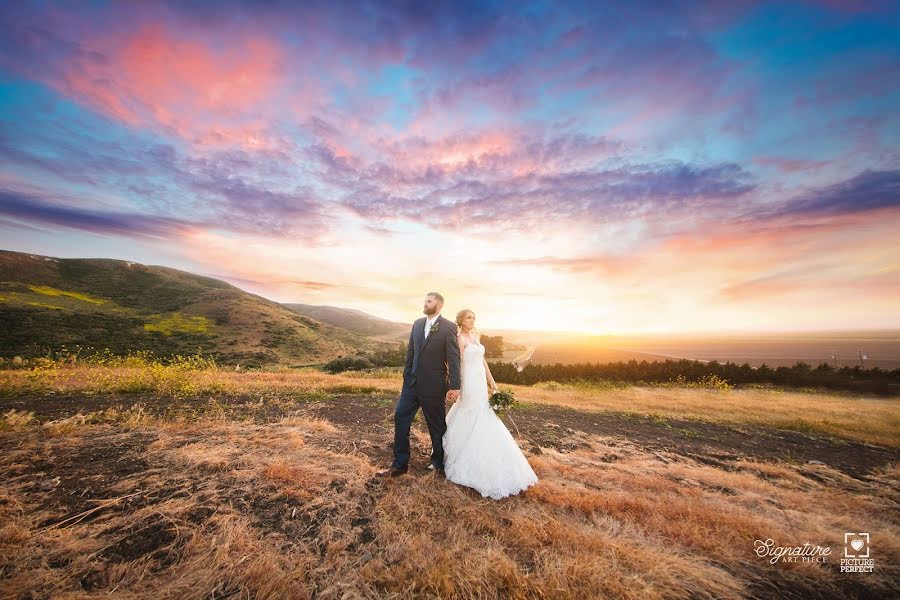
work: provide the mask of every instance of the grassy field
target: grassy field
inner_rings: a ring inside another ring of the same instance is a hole
[[[587,411],[614,411],[632,414],[690,419],[729,424],[750,424],[779,429],[785,429],[892,446],[900,446],[900,399],[865,397],[816,391],[799,392],[770,388],[720,390],[673,386],[625,386],[606,389],[598,386],[571,386],[550,382],[519,388],[531,403],[564,406]]]
[[[496,502],[426,471],[429,440],[420,416],[413,427],[411,474],[388,481],[374,475],[391,460],[392,412],[400,381],[395,371],[330,375],[307,369],[298,371],[236,372],[190,358],[168,366],[134,359],[103,365],[49,363],[0,373],[0,597],[105,598],[742,598],[875,598],[897,596],[900,564],[898,401],[759,390],[712,390],[672,387],[595,389],[557,385],[512,388],[523,403],[507,422],[541,481],[521,495]],[[874,573],[840,573],[838,565],[845,532],[870,531]],[[754,552],[754,541],[770,539],[780,546],[821,545],[834,549],[825,562],[772,562]]]

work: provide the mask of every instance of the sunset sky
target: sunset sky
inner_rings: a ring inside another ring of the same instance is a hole
[[[444,316],[472,307],[480,327],[613,333],[900,327],[900,3],[832,0],[790,2],[505,2],[303,3],[218,1],[214,2],[9,2],[0,10],[0,248],[61,257],[109,257],[167,266],[216,277],[273,300],[352,307],[402,322],[418,317],[424,292],[437,289],[448,298]]]

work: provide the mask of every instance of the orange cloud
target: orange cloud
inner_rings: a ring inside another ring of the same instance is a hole
[[[746,229],[725,225],[705,237],[688,236],[671,239],[665,243],[666,250],[683,269],[705,273],[718,292],[712,300],[728,304],[750,302],[762,310],[765,303],[782,308],[791,307],[799,313],[807,309],[806,299],[816,298],[817,312],[827,308],[822,305],[832,302],[841,306],[882,304],[900,296],[900,244],[893,232],[900,213],[897,209],[885,209],[824,219],[813,222],[777,220]]]

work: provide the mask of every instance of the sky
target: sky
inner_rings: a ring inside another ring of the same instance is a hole
[[[58,257],[104,257],[168,266],[218,278],[275,301],[343,306],[405,323],[419,316],[426,291],[445,295],[444,316],[472,308],[480,329],[524,329],[604,334],[900,328],[900,3],[856,1],[758,2],[297,2],[220,0],[216,2],[4,2],[0,19],[0,248]]]

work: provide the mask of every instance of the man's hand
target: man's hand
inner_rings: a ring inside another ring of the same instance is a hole
[[[454,401],[458,400],[460,394],[460,390],[450,390],[447,392],[446,399],[449,400]]]

